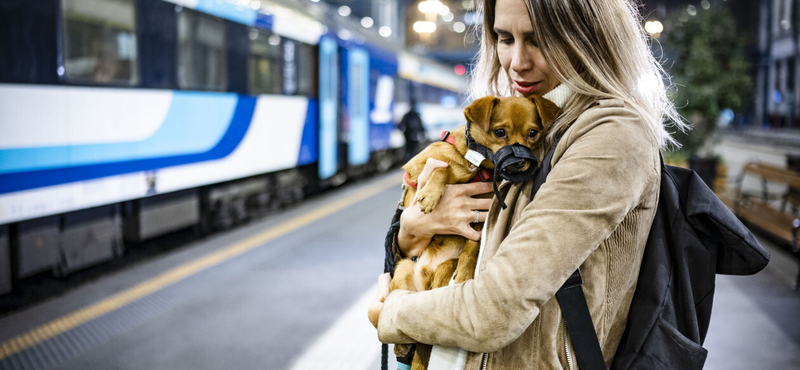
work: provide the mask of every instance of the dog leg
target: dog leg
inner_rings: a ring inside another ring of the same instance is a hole
[[[449,284],[457,265],[459,264],[459,259],[453,258],[438,265],[434,273],[433,280],[431,284],[431,289],[442,287],[449,285]]]
[[[439,168],[434,169],[428,181],[425,185],[424,188],[417,191],[416,196],[421,212],[428,214],[436,207],[444,191],[448,177],[448,173],[446,168]]]
[[[397,289],[413,291],[417,291],[414,283],[415,263],[409,259],[402,259],[397,265],[395,269],[394,276],[391,281],[390,286],[390,292]]]
[[[415,354],[413,358],[411,366],[411,370],[426,370],[429,362],[432,349],[432,346],[424,344],[418,343],[416,349]]]
[[[467,240],[464,249],[459,257],[459,262],[455,272],[455,283],[461,283],[471,279],[474,277],[480,245],[479,242],[471,240]]]

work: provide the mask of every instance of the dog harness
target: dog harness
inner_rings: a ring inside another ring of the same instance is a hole
[[[483,182],[492,181],[493,177],[492,172],[488,170],[483,168],[479,168],[479,170],[475,177],[470,180],[469,183],[478,182]],[[455,139],[450,135],[450,131],[445,130],[441,133],[440,137],[440,141],[446,142],[452,145],[456,145]],[[415,189],[417,189],[418,185],[416,182],[412,182],[407,171],[406,171],[404,175],[404,181],[410,186]]]

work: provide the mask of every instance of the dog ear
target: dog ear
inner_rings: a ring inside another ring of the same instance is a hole
[[[548,127],[557,117],[560,114],[561,110],[555,103],[538,95],[534,95],[529,98],[533,103],[536,107],[538,111],[544,127]]]
[[[492,113],[493,110],[499,100],[495,97],[491,96],[487,96],[476,100],[474,102],[464,109],[465,118],[471,123],[477,125],[484,131],[488,130]]]

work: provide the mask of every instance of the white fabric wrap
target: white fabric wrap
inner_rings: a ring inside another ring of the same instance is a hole
[[[467,351],[457,347],[446,347],[433,345],[428,366],[428,370],[463,370],[466,363]],[[543,96],[557,105],[561,107],[572,94],[571,89],[564,84],[561,84],[554,89]],[[486,228],[482,229],[481,243],[475,271],[475,277],[477,277],[479,272],[477,266],[480,266],[483,249],[483,242],[485,239]],[[450,285],[455,282],[451,278]]]

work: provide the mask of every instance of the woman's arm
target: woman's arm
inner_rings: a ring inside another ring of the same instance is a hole
[[[470,225],[475,219],[475,210],[482,210],[478,221],[485,222],[486,212],[491,204],[491,199],[477,199],[472,196],[492,192],[491,182],[450,185],[447,186],[436,208],[429,214],[422,213],[415,201],[407,205],[401,216],[400,227],[398,234],[398,245],[403,256],[419,256],[429,243],[434,235],[460,235],[472,240],[479,240],[480,232],[473,229]],[[447,167],[447,163],[432,158],[427,160],[425,167],[418,178],[419,188],[422,190],[434,169]]]
[[[637,204],[646,190],[652,187],[658,176],[653,164],[657,157],[656,145],[638,123],[614,121],[585,122],[561,143],[569,147],[551,172],[546,183],[541,187],[534,201],[527,205],[494,256],[487,260],[478,277],[466,283],[418,293],[395,291],[387,297],[378,320],[379,340],[389,343],[417,342],[461,347],[474,352],[491,352],[504,347],[521,335],[539,314],[540,307],[551,298],[566,279],[612,232]]]

